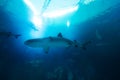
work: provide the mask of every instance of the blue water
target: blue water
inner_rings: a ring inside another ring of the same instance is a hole
[[[62,17],[51,19],[44,19],[45,23],[39,31],[37,31],[33,24],[29,21],[30,14],[31,12],[27,6],[25,5],[23,1],[18,0],[10,2],[6,0],[6,2],[4,0],[0,2],[0,32],[11,32],[15,34],[20,34],[21,36],[17,39],[13,36],[7,37],[9,36],[1,36],[1,33],[0,36],[0,80],[120,80],[119,74],[120,70],[120,35],[120,14],[119,16],[120,10],[120,2],[117,0],[111,0],[107,2],[107,1],[103,0],[99,0],[87,5],[84,5],[79,3],[80,8],[73,14],[64,16]],[[49,53],[45,54],[44,50],[41,48],[31,48],[23,43],[25,41],[32,38],[38,38],[38,37],[42,38],[52,36],[57,36],[60,31],[64,37],[69,39],[73,41],[76,40],[81,44],[85,42],[90,40],[91,44],[87,45],[85,51],[81,48],[70,47],[68,48],[50,48]],[[69,27],[66,26],[66,21],[68,20],[71,22]]]

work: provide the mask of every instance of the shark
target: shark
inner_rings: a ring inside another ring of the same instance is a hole
[[[17,38],[21,36],[20,34],[14,34],[11,32],[0,32],[0,36],[9,37],[13,36],[13,37]]]
[[[43,38],[41,38],[29,39],[24,42],[24,44],[30,47],[35,48],[43,48],[44,52],[47,53],[48,53],[50,48],[53,47],[57,48],[62,47],[67,47],[65,48],[70,47],[79,47],[85,50],[86,50],[86,46],[90,43],[92,42],[90,41],[88,41],[80,45],[76,40],[73,41],[69,39],[62,36],[62,33],[57,33],[59,34],[55,37],[51,37],[51,36]]]

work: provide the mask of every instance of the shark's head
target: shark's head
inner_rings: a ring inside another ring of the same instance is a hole
[[[35,47],[37,43],[35,40],[36,39],[29,39],[31,40],[27,40],[23,43],[26,45],[31,47]]]
[[[25,45],[28,45],[29,43],[28,39],[27,41],[24,42]]]
[[[26,45],[30,45],[32,41],[33,40],[27,40],[23,43]]]

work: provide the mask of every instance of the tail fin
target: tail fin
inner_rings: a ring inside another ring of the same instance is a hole
[[[19,34],[17,35],[15,35],[16,40],[19,36],[22,36]]]
[[[90,41],[88,41],[84,43],[81,45],[81,48],[84,50],[88,49],[85,47],[92,42]]]

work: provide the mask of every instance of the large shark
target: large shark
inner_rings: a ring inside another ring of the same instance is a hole
[[[57,37],[50,37],[52,36],[44,38],[40,38],[30,39],[25,41],[24,44],[30,47],[37,48],[43,48],[46,54],[47,52],[48,54],[50,47],[72,47],[70,46],[76,47],[80,47],[85,50],[86,50],[86,44],[87,46],[90,42],[91,44],[91,41],[86,42],[80,45],[76,40],[73,41],[63,37],[61,33],[59,33]]]

